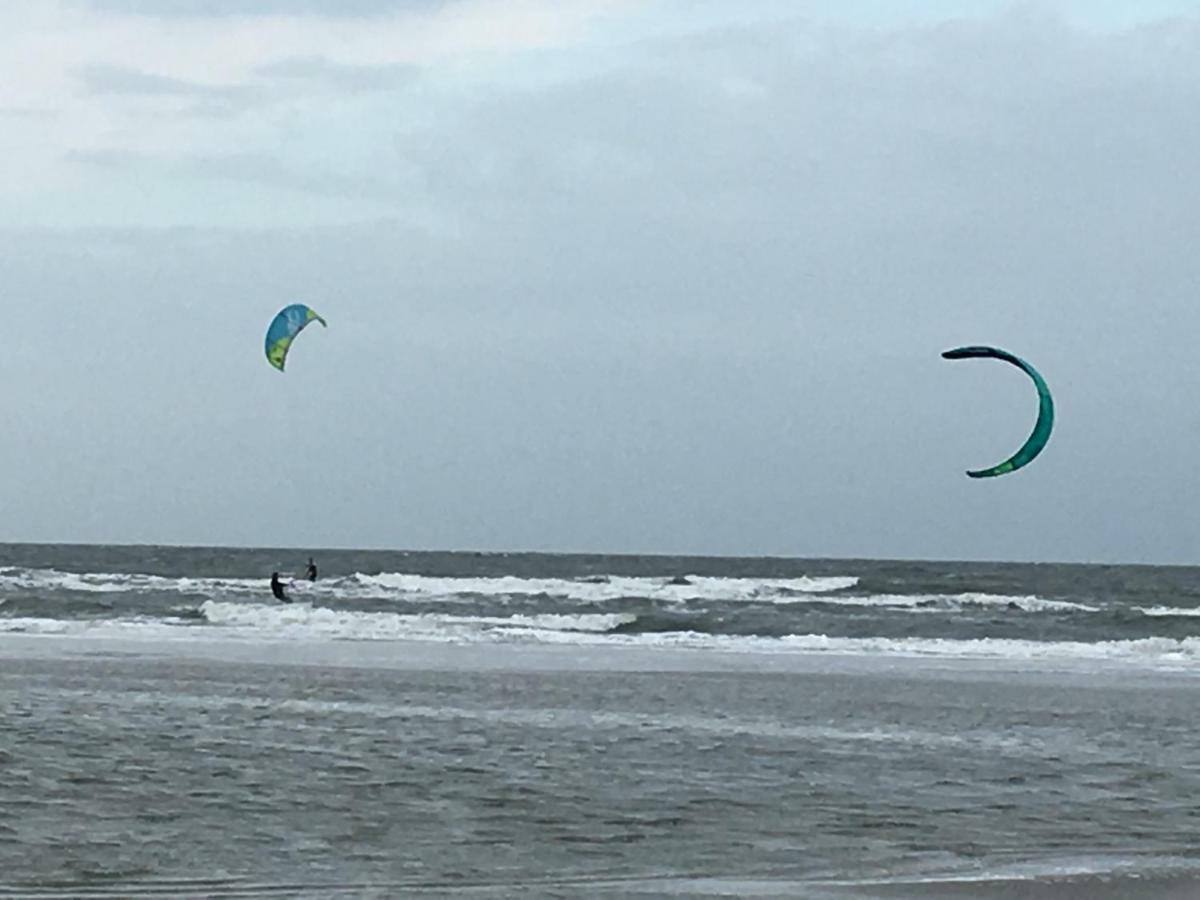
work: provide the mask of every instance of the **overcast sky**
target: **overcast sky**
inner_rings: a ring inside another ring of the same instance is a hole
[[[5,427],[0,444],[0,540],[1167,562],[1200,562],[1200,251],[1200,6],[1178,2],[795,2],[715,0],[13,0],[0,6],[0,290]],[[981,482],[963,474],[1007,458],[1031,430],[1037,397],[1021,372],[994,360],[942,361],[940,351],[965,343],[997,344],[1033,362],[1052,387],[1059,419],[1048,449],[1026,470]],[[282,376],[265,362],[262,337],[273,313],[290,302],[310,303],[330,324],[301,334]]]

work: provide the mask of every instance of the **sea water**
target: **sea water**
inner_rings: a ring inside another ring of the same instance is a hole
[[[314,551],[322,578],[293,586],[291,605],[270,596],[271,571],[296,579],[310,552],[306,551],[0,545],[0,896],[866,896],[1044,896],[1066,896],[1072,885],[1092,896],[1200,896],[1200,740],[1195,729],[1200,667],[1200,570],[1173,568],[862,561]]]

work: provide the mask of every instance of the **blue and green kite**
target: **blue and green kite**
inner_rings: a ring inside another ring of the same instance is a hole
[[[270,323],[265,337],[265,353],[270,364],[282,372],[291,344],[298,334],[312,321],[317,321],[326,326],[325,320],[309,307],[302,304],[293,304],[281,310]]]

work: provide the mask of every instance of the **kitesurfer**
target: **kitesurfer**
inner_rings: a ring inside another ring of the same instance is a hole
[[[305,572],[305,576],[310,582],[314,582],[317,580],[318,574],[317,568],[312,557],[309,557],[307,566]]]
[[[273,572],[271,578],[271,590],[276,599],[287,604],[291,602],[285,591],[283,582],[280,580],[278,572]]]

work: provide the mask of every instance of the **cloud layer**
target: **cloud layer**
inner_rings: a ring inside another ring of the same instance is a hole
[[[723,14],[690,28],[674,6],[655,4],[364,4],[330,19],[296,2],[266,15],[191,15],[182,3],[151,16],[125,2],[5,14],[42,65],[6,107],[1,154],[27,177],[5,193],[1,257],[13,339],[0,371],[15,387],[17,429],[0,452],[0,495],[10,498],[12,538],[1186,561],[1200,538],[1189,507],[1198,374],[1183,336],[1199,324],[1192,234],[1196,233],[1200,24],[1177,17],[1112,30],[1025,11],[902,25]],[[1046,454],[1024,472],[983,484],[961,472],[1002,459],[1025,437],[1036,404],[1020,374],[981,362],[945,363],[937,353],[959,343],[997,343],[1035,362],[1056,392],[1060,422]],[[261,360],[261,330],[279,305],[308,301],[329,319],[281,378]]]

